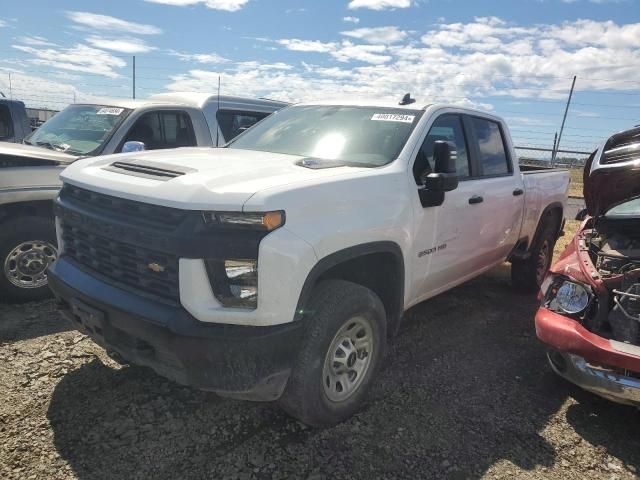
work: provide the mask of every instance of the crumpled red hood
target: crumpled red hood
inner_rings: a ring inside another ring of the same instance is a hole
[[[585,166],[583,179],[585,204],[589,214],[594,217],[602,215],[615,206],[630,200],[640,197],[640,126],[614,135],[606,142],[602,150],[593,153],[589,158]]]

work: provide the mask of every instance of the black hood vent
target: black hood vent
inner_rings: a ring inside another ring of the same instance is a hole
[[[121,161],[115,162],[103,168],[106,170],[121,174],[163,181],[167,181],[183,175],[196,172],[197,170],[192,168],[184,167],[169,166],[161,163],[140,160],[133,162],[123,162]]]

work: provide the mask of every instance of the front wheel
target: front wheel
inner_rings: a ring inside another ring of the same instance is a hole
[[[327,280],[318,286],[307,308],[309,315],[305,320],[308,326],[300,353],[280,403],[284,410],[294,417],[311,426],[328,426],[341,422],[355,413],[360,407],[383,358],[386,345],[386,328],[385,311],[382,303],[376,294],[363,286],[340,280]]]
[[[2,225],[0,236],[0,267],[2,268],[0,276],[0,297],[15,302],[23,302],[43,299],[51,295],[47,282],[47,269],[57,258],[57,251],[54,220],[40,217],[28,216],[14,219]]]

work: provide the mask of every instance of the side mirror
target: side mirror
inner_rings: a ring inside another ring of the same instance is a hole
[[[144,142],[136,141],[128,141],[124,143],[124,144],[121,151],[122,153],[126,153],[137,152],[146,150],[146,146]]]
[[[456,166],[457,154],[455,146],[451,142],[439,141],[434,142],[434,173],[429,173],[421,177],[423,184],[423,188],[419,189],[420,199],[423,207],[440,206],[444,201],[445,192],[455,190],[458,186],[458,178],[456,170]]]
[[[577,212],[577,213],[575,217],[575,220],[579,221],[583,221],[588,216],[588,212],[586,208],[584,208]]]

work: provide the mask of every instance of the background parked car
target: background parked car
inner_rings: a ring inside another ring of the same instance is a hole
[[[33,131],[23,102],[4,98],[0,98],[0,142],[20,142]]]
[[[151,150],[195,146],[210,147],[224,144],[255,123],[288,104],[270,100],[193,93],[158,94],[143,100],[121,100],[105,101],[98,104],[75,104],[69,106],[46,122],[24,140],[25,145],[0,142],[0,296],[12,301],[33,300],[48,295],[46,269],[57,257],[52,201],[60,187],[59,174],[67,166],[79,158],[115,153],[135,149]]]

